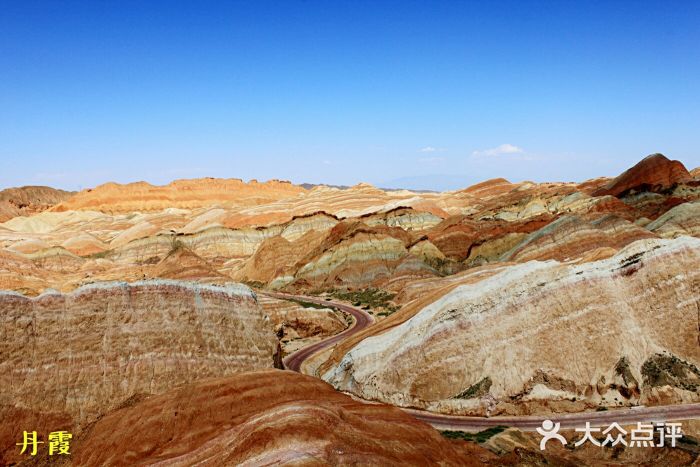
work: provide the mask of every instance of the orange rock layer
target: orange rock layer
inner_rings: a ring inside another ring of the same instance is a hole
[[[272,370],[252,373],[243,373],[230,377],[204,381],[148,398],[105,415],[74,443],[73,465],[140,465],[158,463],[181,466],[198,465],[402,465],[479,465],[477,460],[466,457],[434,429],[393,407],[357,402],[318,379],[287,371]]]

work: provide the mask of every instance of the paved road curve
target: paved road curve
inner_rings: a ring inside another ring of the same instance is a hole
[[[403,408],[407,413],[439,429],[478,431],[499,425],[517,428],[524,431],[534,431],[547,418],[560,423],[562,429],[571,429],[585,426],[586,422],[590,422],[592,426],[606,426],[614,422],[621,424],[634,424],[638,422],[654,422],[695,419],[700,417],[700,404],[683,404],[681,405],[612,409],[607,411],[566,414],[554,414],[550,416],[509,416],[475,417],[444,415],[420,410]],[[329,301],[315,297],[267,292],[260,293],[276,298],[301,300],[335,307],[354,316],[356,321],[355,325],[334,336],[303,348],[285,358],[284,363],[286,368],[299,372],[303,362],[311,356],[332,346],[372,324],[374,321],[373,317],[363,310],[335,301]]]
[[[294,299],[328,306],[337,308],[355,317],[355,324],[340,333],[316,343],[303,348],[289,355],[283,359],[285,368],[301,373],[301,366],[304,361],[313,355],[326,349],[362,330],[374,322],[374,318],[365,311],[339,302],[329,301],[315,297],[293,295],[281,293],[265,292],[260,293],[274,298],[285,299]]]

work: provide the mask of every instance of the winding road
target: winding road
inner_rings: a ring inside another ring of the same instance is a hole
[[[301,366],[304,361],[313,355],[326,349],[362,330],[374,323],[374,318],[365,311],[340,302],[329,301],[315,297],[285,294],[286,293],[260,292],[262,294],[271,297],[281,299],[290,299],[314,303],[336,308],[353,316],[356,319],[354,325],[333,336],[316,343],[303,348],[289,355],[282,360],[285,368],[301,373]]]
[[[483,417],[446,415],[415,409],[400,408],[414,417],[429,424],[438,429],[447,430],[479,431],[496,426],[514,427],[524,431],[532,431],[541,426],[543,420],[548,419],[560,423],[563,430],[584,427],[588,421],[594,427],[607,426],[615,422],[622,425],[640,422],[662,422],[695,419],[700,418],[700,403],[649,407],[641,407],[614,409],[600,412],[591,412],[564,414],[553,414],[549,416],[505,416]],[[305,360],[316,354],[361,331],[374,323],[373,317],[364,310],[336,301],[330,301],[316,297],[268,292],[258,292],[264,295],[280,299],[289,299],[315,303],[337,308],[355,317],[355,324],[336,335],[303,348],[287,356],[283,361],[286,368],[301,373],[301,366]]]

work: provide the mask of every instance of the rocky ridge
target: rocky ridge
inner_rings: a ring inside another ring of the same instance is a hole
[[[25,186],[18,188],[10,188],[0,191],[0,222],[4,222],[14,217],[32,215],[43,211],[71,197],[74,193],[43,186]]]
[[[520,413],[539,409],[565,411],[616,405],[673,403],[697,401],[700,387],[698,317],[700,313],[700,274],[694,266],[700,259],[700,239],[681,237],[674,240],[645,239],[632,243],[608,259],[585,263],[535,262],[471,271],[458,278],[445,278],[450,287],[420,307],[400,311],[415,314],[383,332],[375,328],[350,347],[336,349],[337,364],[320,368],[322,376],[338,388],[368,399],[450,413]]]

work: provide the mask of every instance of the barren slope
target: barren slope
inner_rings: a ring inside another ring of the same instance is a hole
[[[364,338],[323,376],[335,386],[368,399],[375,399],[398,405],[422,407],[449,413],[521,413],[545,405],[550,410],[572,410],[630,403],[655,404],[699,400],[700,360],[698,321],[700,312],[700,240],[684,236],[673,241],[652,239],[635,242],[608,260],[578,264],[564,264],[554,261],[529,263],[492,269],[480,281],[470,278],[479,271],[463,276],[464,285],[456,285],[421,308],[413,317],[382,334]]]
[[[47,209],[71,197],[74,193],[43,186],[25,186],[18,188],[10,188],[0,191],[0,222],[4,222],[14,217],[34,214]]]
[[[385,405],[369,405],[354,401],[318,379],[286,371],[267,371],[250,373],[201,382],[150,398],[111,413],[102,418],[76,443],[74,465],[128,465],[164,462],[173,465],[274,465],[278,464],[317,465],[478,465],[477,460],[466,457],[436,431],[399,410]]]
[[[272,329],[259,307],[253,293],[246,286],[230,285],[225,287],[205,286],[173,281],[148,281],[133,283],[110,283],[83,287],[69,294],[48,293],[32,299],[13,293],[0,293],[0,390],[0,405],[18,406],[32,410],[64,412],[80,423],[88,421],[124,399],[138,393],[159,393],[179,385],[204,378],[272,367],[277,346]]]

